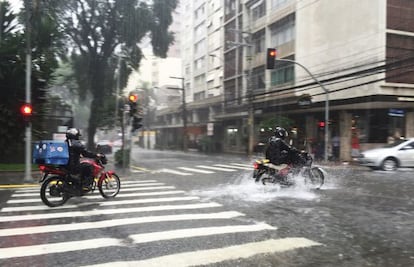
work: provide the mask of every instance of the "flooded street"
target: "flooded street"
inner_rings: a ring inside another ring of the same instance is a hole
[[[321,243],[323,246],[315,248],[310,252],[305,250],[299,259],[296,255],[284,254],[288,259],[282,260],[284,266],[412,266],[414,262],[414,244],[413,240],[414,224],[414,201],[413,197],[414,183],[411,170],[403,170],[392,172],[373,171],[349,166],[327,166],[325,183],[320,190],[309,189],[299,177],[294,186],[286,188],[275,185],[263,185],[251,179],[252,171],[244,171],[228,174],[212,174],[205,178],[199,175],[175,178],[169,177],[169,181],[173,180],[179,185],[186,187],[191,195],[200,197],[204,201],[214,201],[242,212],[257,222],[264,222],[277,227],[277,237],[303,236]],[[282,263],[277,258],[264,261],[263,266],[274,266],[275,262]],[[207,158],[213,162],[220,160]],[[251,162],[246,161],[246,166]],[[269,261],[273,264],[265,263]]]

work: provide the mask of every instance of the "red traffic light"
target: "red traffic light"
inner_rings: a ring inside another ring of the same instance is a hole
[[[20,109],[22,115],[26,117],[32,115],[33,109],[31,105],[31,104],[26,103],[22,105]]]
[[[266,64],[266,68],[269,69],[274,69],[275,65],[275,62],[277,54],[277,50],[274,48],[268,48],[267,51]]]
[[[137,102],[138,98],[138,95],[136,94],[130,94],[128,100],[129,98],[129,101],[134,103]]]
[[[320,121],[319,123],[318,121],[318,126],[322,128],[323,127],[325,127],[325,122],[324,121]]]

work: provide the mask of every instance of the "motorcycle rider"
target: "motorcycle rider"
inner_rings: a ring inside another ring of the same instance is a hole
[[[296,149],[288,144],[284,139],[288,136],[288,132],[282,127],[276,126],[274,130],[274,136],[270,137],[268,142],[268,146],[265,152],[266,160],[267,158],[270,162],[268,165],[268,167],[275,169],[276,173],[283,169],[287,167],[289,162],[289,156],[291,152],[296,151]]]
[[[68,167],[70,174],[75,175],[71,177],[80,179],[77,182],[81,185],[88,185],[92,182],[93,176],[93,168],[90,164],[86,163],[80,163],[80,157],[97,158],[105,156],[101,154],[96,154],[87,150],[80,140],[81,133],[80,133],[79,129],[73,128],[69,128],[66,133],[66,141],[68,142],[69,152],[69,160]],[[82,192],[82,186],[80,186],[81,190]]]

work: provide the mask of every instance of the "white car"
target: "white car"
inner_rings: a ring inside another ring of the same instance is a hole
[[[364,166],[370,167],[372,169],[381,169],[386,171],[390,171],[395,170],[400,167],[414,167],[414,138],[410,138],[408,139],[404,139],[398,140],[381,148],[373,149],[362,152],[359,158],[357,158],[358,163]]]

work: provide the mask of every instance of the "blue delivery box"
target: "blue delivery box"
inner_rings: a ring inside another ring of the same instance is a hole
[[[33,153],[33,163],[36,164],[64,165],[67,165],[69,161],[69,154],[68,145],[66,141],[58,140],[42,140],[34,144]]]

